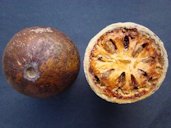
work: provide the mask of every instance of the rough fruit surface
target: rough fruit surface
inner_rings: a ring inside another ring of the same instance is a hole
[[[132,99],[137,100],[142,97],[148,95],[158,89],[159,87],[158,83],[160,83],[162,77],[165,72],[165,61],[162,50],[159,44],[156,43],[155,39],[151,38],[149,34],[145,32],[140,31],[135,27],[131,27],[127,28],[122,26],[112,30],[104,32],[96,41],[92,47],[91,51],[89,55],[89,64],[88,71],[90,75],[93,82],[94,86],[93,88],[97,88],[102,92],[99,92],[109,98],[113,98],[121,100],[121,101],[130,102]]]
[[[47,97],[52,96],[62,91],[67,87],[73,83],[76,78],[79,71],[80,64],[79,55],[77,49],[70,39],[61,32],[56,29],[48,27],[30,27],[32,28],[27,28],[21,31],[14,35],[14,36],[7,45],[4,52],[3,59],[3,66],[5,74],[8,80],[15,89],[20,92],[26,95],[36,97]]]

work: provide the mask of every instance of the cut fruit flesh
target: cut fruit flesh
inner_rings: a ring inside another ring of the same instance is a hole
[[[141,33],[136,29],[131,29],[119,28],[109,32],[101,36],[95,45],[91,53],[90,58],[90,66],[91,70],[96,77],[98,77],[99,81],[105,84],[106,89],[111,93],[115,93],[118,98],[123,98],[128,99],[133,97],[135,93],[144,94],[144,91],[148,92],[149,91],[156,87],[153,85],[158,82],[157,79],[159,79],[162,73],[162,69],[163,65],[158,60],[162,59],[160,51],[157,51],[158,46],[151,38],[146,35]],[[153,79],[155,76],[155,82],[151,83],[149,80],[149,78]],[[157,65],[161,67],[158,71],[156,69]],[[122,97],[119,95],[119,91],[122,95]],[[137,35],[131,35],[132,33]],[[114,73],[118,71],[120,73]],[[99,84],[99,88],[100,86],[102,84]],[[113,69],[113,72],[110,71]],[[94,54],[97,53],[99,54]]]
[[[88,66],[86,66],[87,62],[84,62],[86,76],[90,85],[96,94],[108,101],[120,103],[125,103],[134,102],[144,98],[151,94],[159,88],[159,84],[163,81],[167,67],[167,63],[166,58],[164,58],[163,54],[167,55],[165,51],[161,51],[163,50],[156,40],[152,38],[148,33],[140,31],[137,27],[131,27],[125,28],[127,27],[120,27],[103,32],[99,37],[94,40],[94,44],[89,51],[88,58],[85,53],[85,61],[89,61]]]

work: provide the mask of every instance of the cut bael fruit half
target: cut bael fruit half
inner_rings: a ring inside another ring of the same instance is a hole
[[[85,53],[84,62],[84,71],[88,82],[93,91],[100,97],[110,102],[123,104],[135,102],[143,99],[149,96],[155,92],[159,88],[163,81],[165,77],[167,70],[168,66],[168,62],[167,53],[162,42],[157,35],[147,28],[141,25],[134,23],[128,22],[123,23],[115,23],[106,27],[102,30],[90,40]]]

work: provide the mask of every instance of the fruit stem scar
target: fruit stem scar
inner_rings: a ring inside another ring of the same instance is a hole
[[[36,72],[34,68],[32,67],[30,67],[26,69],[27,76],[31,78],[34,78],[36,76]]]
[[[25,65],[24,72],[24,78],[30,81],[34,82],[35,81],[40,77],[38,69],[38,64],[35,62],[31,62],[33,63],[27,64]]]

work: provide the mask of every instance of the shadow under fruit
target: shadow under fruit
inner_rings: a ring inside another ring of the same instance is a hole
[[[48,27],[32,27],[24,29],[16,34],[14,36],[9,42],[6,47],[4,51],[3,58],[3,68],[7,79],[12,86],[18,91],[24,94],[29,96],[43,98],[55,95],[62,91],[67,87],[73,83],[77,76],[80,68],[80,63],[79,54],[76,47],[68,37],[61,32],[56,29]]]

